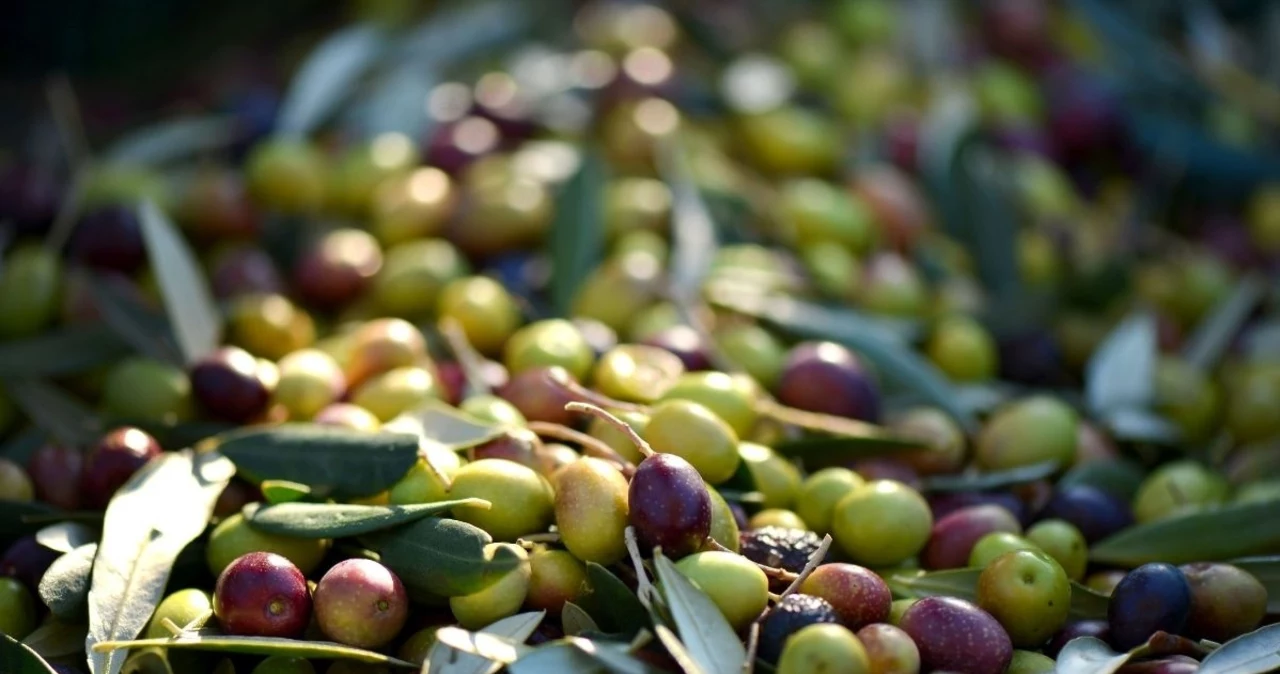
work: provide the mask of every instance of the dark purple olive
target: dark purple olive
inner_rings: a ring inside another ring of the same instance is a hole
[[[1110,638],[1110,626],[1105,620],[1084,620],[1067,624],[1052,637],[1044,648],[1044,653],[1050,657],[1056,658],[1062,649],[1071,640],[1082,637],[1092,637],[1109,643]]]
[[[901,459],[889,457],[870,457],[852,461],[848,467],[867,481],[882,480],[890,480],[903,483],[915,489],[919,489],[921,485],[921,479],[919,473],[909,464]]]
[[[1108,620],[1113,646],[1122,651],[1131,649],[1145,642],[1158,630],[1178,635],[1184,629],[1191,611],[1191,588],[1185,576],[1177,567],[1164,563],[1149,563],[1130,571],[1112,592],[1108,608]]]
[[[284,286],[283,280],[272,258],[263,250],[250,247],[240,247],[227,250],[216,257],[212,266],[210,277],[213,290],[216,296],[223,299],[257,293],[273,294],[281,292]]]
[[[659,331],[643,340],[643,344],[664,349],[679,357],[683,363],[686,371],[699,371],[711,369],[710,359],[706,346],[696,330],[686,325],[674,325]]]
[[[64,510],[78,510],[81,504],[82,496],[80,489],[81,476],[84,469],[84,454],[77,449],[55,444],[46,444],[37,449],[28,460],[26,467],[27,472],[32,481],[36,496],[39,500]]]
[[[809,411],[869,421],[877,421],[880,414],[880,396],[878,386],[872,374],[858,356],[848,349],[833,342],[806,342],[796,346],[789,353],[777,386],[778,399],[785,405]]]
[[[92,509],[105,509],[114,493],[149,461],[160,454],[161,448],[155,438],[141,429],[130,427],[122,427],[113,430],[102,437],[87,456],[80,482],[81,497],[85,506]]]
[[[973,547],[985,535],[996,532],[1021,533],[1021,525],[1012,513],[1000,506],[987,504],[972,506],[957,510],[935,521],[927,544],[921,555],[921,561],[924,567],[930,569],[947,569],[967,566]]]
[[[195,364],[190,372],[192,394],[206,413],[212,418],[233,423],[246,423],[260,416],[270,403],[270,392],[262,378],[258,360],[246,351],[237,347],[229,346],[221,348]]]
[[[1129,504],[1109,493],[1092,486],[1080,484],[1067,486],[1055,492],[1037,516],[1037,520],[1050,519],[1063,519],[1076,526],[1090,544],[1120,531],[1133,524],[1134,520]]]
[[[1115,95],[1096,77],[1068,69],[1052,74],[1046,87],[1050,113],[1049,128],[1058,156],[1068,163],[1087,159],[1101,152],[1114,150],[1122,131],[1121,108]]]
[[[1064,364],[1064,357],[1060,346],[1052,334],[1041,331],[1034,331],[1006,337],[997,340],[999,379],[1029,386],[1062,386],[1070,383],[1070,376]]]
[[[107,206],[85,214],[77,225],[70,244],[72,256],[86,266],[97,269],[133,273],[146,261],[146,249],[137,215],[133,208],[122,206]]]
[[[688,461],[671,454],[653,454],[641,462],[637,468],[629,487],[629,522],[635,529],[640,544],[646,549],[661,547],[664,554],[674,560],[700,550],[709,536],[711,523],[711,500],[702,477]]]
[[[47,230],[57,212],[60,202],[60,186],[49,171],[42,172],[29,167],[16,165],[10,167],[0,175],[0,221],[8,221],[13,223],[19,234],[40,234]]]
[[[1026,525],[1029,521],[1029,514],[1023,502],[1013,494],[1006,492],[944,492],[929,495],[928,499],[935,522],[962,508],[979,505],[996,505],[1004,508],[1015,515],[1022,524]]]
[[[951,671],[964,674],[1003,674],[1012,657],[1013,649],[1010,638],[998,621],[988,613],[970,602],[952,597],[927,597],[918,601],[906,610],[899,622],[899,627],[909,635],[919,648],[921,672]]]
[[[459,175],[467,167],[480,158],[497,150],[502,139],[501,131],[491,120],[478,116],[469,116],[454,122],[444,124],[437,127],[430,138],[425,152],[427,164],[440,169],[452,175]]]
[[[32,535],[18,539],[7,548],[0,560],[0,576],[15,578],[33,592],[37,591],[39,582],[51,564],[59,557],[60,553],[40,545]]]

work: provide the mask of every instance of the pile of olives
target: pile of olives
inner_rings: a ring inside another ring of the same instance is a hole
[[[983,0],[963,9],[963,50],[943,72],[923,71],[900,47],[912,27],[904,7],[889,0],[842,0],[762,17],[709,8],[601,0],[578,9],[571,39],[511,49],[507,65],[436,85],[425,102],[430,132],[363,137],[329,126],[301,138],[243,125],[236,147],[201,153],[178,169],[103,161],[78,168],[75,179],[16,159],[0,167],[0,434],[0,512],[16,514],[0,528],[0,630],[59,673],[89,672],[82,644],[93,614],[49,605],[43,578],[76,553],[52,545],[44,527],[69,522],[95,533],[114,496],[159,457],[188,448],[208,453],[242,430],[322,426],[371,437],[408,431],[427,407],[493,433],[457,449],[425,432],[412,465],[377,494],[340,499],[311,485],[280,486],[242,469],[219,495],[206,530],[183,551],[124,671],[149,673],[159,657],[176,673],[379,673],[460,656],[456,628],[477,632],[526,611],[546,612],[512,659],[576,638],[624,648],[632,671],[681,671],[689,655],[667,640],[685,637],[655,578],[663,557],[714,607],[759,671],[870,674],[1054,672],[1056,658],[1084,645],[1139,652],[1133,672],[1193,672],[1217,647],[1275,620],[1277,536],[1241,536],[1236,546],[1183,541],[1166,554],[1099,554],[1124,536],[1273,503],[1280,497],[1280,274],[1280,183],[1258,185],[1240,199],[1195,199],[1161,223],[1131,222],[1146,158],[1128,137],[1123,94],[1095,71],[1097,39],[1083,18],[1048,0]],[[473,592],[426,592],[363,537],[307,538],[265,530],[250,515],[269,501],[402,509],[462,499],[434,517],[483,531],[486,582]],[[937,179],[935,112],[957,97],[971,110],[973,141],[999,163],[1009,232],[957,231]],[[183,360],[166,278],[156,271],[153,206],[194,253],[223,327],[217,347]],[[1102,362],[1147,376],[1143,414],[1161,433],[1139,433],[1090,403],[1102,349],[1133,315],[1149,320],[1151,349]],[[206,634],[339,644],[395,659],[379,665],[345,655],[164,647],[199,628]],[[682,251],[692,198],[714,223],[715,249]],[[1001,248],[1026,303],[991,287],[991,256]],[[690,28],[724,20],[720,55]],[[1206,328],[1228,331],[1210,356],[1191,348]],[[599,597],[620,587],[637,600],[599,610]],[[689,258],[705,262],[692,289],[679,287]],[[782,312],[799,305],[821,319],[801,326]],[[568,299],[552,286],[574,273]]]

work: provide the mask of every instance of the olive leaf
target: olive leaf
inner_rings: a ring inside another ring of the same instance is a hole
[[[407,667],[417,667],[411,663],[376,652],[325,641],[309,641],[270,637],[223,635],[212,629],[205,629],[195,632],[185,632],[173,637],[153,639],[106,641],[92,645],[92,656],[113,655],[140,648],[157,648],[169,650],[195,650],[265,656],[279,655],[303,658],[352,660],[359,662]]]
[[[6,634],[0,633],[0,670],[7,674],[56,674],[52,667],[31,648],[16,640]]]
[[[589,674],[610,674],[610,670],[606,668],[585,651],[566,641],[558,641],[535,648],[522,654],[505,668],[511,674],[560,674],[564,672],[577,672]]]
[[[285,480],[307,485],[316,496],[358,497],[371,495],[387,489],[403,476],[417,460],[419,441],[412,435],[384,433],[372,434],[361,431],[311,424],[291,423],[267,428],[247,428],[220,436],[219,450],[233,462],[246,478],[254,480]]]
[[[0,446],[0,456],[19,464],[25,465],[32,455],[46,443],[46,432],[35,426],[29,426],[14,434]]]
[[[306,485],[284,480],[265,480],[260,483],[259,488],[268,504],[277,504],[297,502],[305,499],[311,495],[311,489]]]
[[[982,473],[976,472],[931,476],[922,481],[922,490],[932,492],[954,492],[994,490],[1037,481],[1051,476],[1059,470],[1060,464],[1056,461],[1045,461],[1000,471]]]
[[[198,154],[223,147],[234,141],[237,135],[236,121],[231,116],[222,115],[218,116],[187,116],[170,119],[139,129],[118,140],[103,152],[102,158],[107,164],[154,166],[188,158]]]
[[[670,612],[676,629],[692,660],[707,674],[737,674],[746,656],[742,643],[712,600],[676,569],[672,562],[659,552],[654,555],[654,567],[663,597]]]
[[[302,137],[311,133],[330,116],[341,101],[353,91],[355,82],[374,64],[384,51],[386,41],[383,32],[373,25],[363,23],[350,26],[333,33],[314,49],[299,69],[291,82],[279,112],[275,131],[279,136]]]
[[[1212,652],[1202,662],[1197,674],[1263,674],[1280,669],[1280,625],[1269,625],[1228,641]]]
[[[1234,504],[1166,518],[1127,528],[1095,544],[1090,550],[1090,560],[1100,563],[1131,567],[1150,562],[1182,563],[1223,560],[1273,551],[1280,545],[1280,519],[1274,517],[1277,502],[1267,502]]]
[[[124,662],[124,653],[107,649],[94,650],[97,645],[135,638],[146,624],[161,599],[175,561],[182,550],[205,530],[216,500],[235,472],[233,464],[217,452],[195,452],[184,450],[162,454],[143,467],[115,494],[107,508],[102,537],[94,563],[89,594],[89,635],[86,642],[92,674],[117,674]]]
[[[606,568],[594,562],[587,562],[588,591],[579,599],[580,605],[597,624],[606,632],[624,634],[629,637],[650,626],[645,608],[634,593],[625,584]]]
[[[1068,642],[1059,654],[1057,659],[1056,674],[1114,674],[1131,659],[1130,653],[1118,653],[1102,640],[1091,637],[1079,637]]]
[[[430,649],[422,670],[437,674],[494,674],[504,664],[510,664],[501,660],[483,657],[483,653],[461,652],[446,643],[438,641]],[[539,611],[519,614],[499,620],[481,629],[477,634],[489,637],[501,638],[509,641],[508,645],[512,653],[518,653],[522,644],[530,637],[545,618],[546,611]],[[473,638],[470,643],[484,643]]]
[[[930,596],[950,596],[976,603],[978,581],[983,569],[975,567],[928,572],[922,571],[903,571],[890,574],[884,579],[896,597],[903,598],[918,598]],[[1109,600],[1107,596],[1072,580],[1070,617],[1074,620],[1091,620],[1106,619]]]
[[[39,544],[51,550],[63,553],[67,553],[79,547],[96,541],[98,537],[98,531],[81,522],[68,521],[55,523],[42,528],[36,534],[36,539]]]
[[[202,268],[189,246],[166,215],[149,199],[139,206],[139,219],[152,270],[158,283],[168,317],[182,353],[189,364],[211,353],[220,344],[222,329],[221,317],[213,300],[208,283],[201,273]]]
[[[67,657],[83,653],[85,640],[87,633],[87,625],[67,622],[54,618],[49,620],[25,637],[22,642],[42,657],[48,659]]]
[[[492,440],[506,432],[500,426],[483,421],[459,409],[440,401],[428,401],[420,407],[389,422],[398,430],[415,433],[423,440],[455,450],[461,450],[476,446]]]
[[[96,542],[88,542],[58,557],[50,566],[40,580],[38,588],[39,597],[55,616],[65,619],[76,619],[84,616],[90,585],[90,581],[94,558],[99,547]]]
[[[467,672],[476,671],[472,660],[461,660],[465,655],[479,661],[483,667],[493,667],[494,671],[517,660],[521,657],[531,652],[532,648],[509,638],[484,632],[473,632],[458,627],[449,626],[440,629],[435,636],[437,640],[432,650],[438,653],[451,653],[451,659],[442,660],[441,664],[445,667],[461,662]],[[429,659],[423,669],[430,672],[445,671],[442,667],[432,666]]]
[[[1085,398],[1088,409],[1098,418],[1108,423],[1118,414],[1131,411],[1146,412],[1154,402],[1155,371],[1158,351],[1155,317],[1148,312],[1140,311],[1123,320],[1107,337],[1090,358],[1085,370]],[[1137,422],[1130,421],[1129,428],[1135,426]]]
[[[1181,355],[1188,364],[1204,372],[1211,371],[1225,353],[1256,305],[1264,296],[1267,287],[1258,275],[1249,275],[1239,281],[1225,301],[1220,302],[1212,312],[1202,320],[1184,344]]]
[[[1259,580],[1267,590],[1267,613],[1272,614],[1280,614],[1280,556],[1273,555],[1232,559],[1230,563],[1249,573]]]
[[[104,429],[100,419],[79,401],[56,386],[42,379],[28,378],[4,378],[3,384],[10,397],[27,415],[35,425],[63,444],[77,447],[86,446],[96,441]]]
[[[0,538],[13,539],[33,532],[40,528],[42,524],[31,522],[30,518],[60,518],[66,513],[40,501],[18,501],[0,500]]]
[[[698,187],[691,176],[687,151],[677,137],[659,146],[659,169],[672,194],[670,225],[672,245],[669,269],[674,302],[687,307],[695,303],[712,260],[718,247],[716,226]]]
[[[1120,458],[1101,461],[1089,461],[1075,466],[1066,472],[1057,482],[1058,489],[1076,485],[1088,485],[1110,493],[1127,502],[1131,501],[1145,476],[1145,472],[1141,466],[1132,460]]]
[[[685,646],[671,629],[662,624],[655,624],[655,633],[671,657],[685,674],[701,674],[705,671],[694,659]]]
[[[487,533],[475,526],[455,520],[428,517],[394,529],[372,533],[361,537],[359,541],[380,554],[381,562],[397,573],[406,585],[445,597],[465,595],[478,591],[518,565],[519,561],[508,549],[500,548],[499,555],[490,560],[485,557],[484,546],[493,541]]]
[[[566,635],[575,636],[585,632],[600,632],[599,627],[586,610],[571,601],[566,601],[562,609],[561,616],[562,629]]]
[[[552,271],[549,287],[552,303],[559,315],[570,316],[576,293],[601,260],[605,248],[604,193],[607,182],[608,165],[597,150],[589,149],[583,153],[578,170],[560,190],[557,196],[550,236]]]
[[[0,345],[0,377],[53,377],[81,373],[98,366],[113,362],[129,353],[129,345],[118,338],[109,328],[99,325],[70,325],[52,330],[33,337],[8,341]]]
[[[95,277],[89,283],[90,294],[107,327],[121,340],[139,353],[160,361],[182,367],[184,363],[171,327],[167,319],[120,289],[115,280],[107,277]]]
[[[248,504],[244,510],[246,520],[253,528],[267,533],[300,538],[337,538],[355,536],[388,529],[429,516],[446,512],[457,506],[464,505],[490,507],[490,502],[480,499],[459,499],[425,504],[379,506],[369,505],[310,503],[283,503],[262,507],[258,504]]]

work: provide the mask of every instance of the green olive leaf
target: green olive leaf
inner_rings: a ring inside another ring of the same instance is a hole
[[[102,157],[107,164],[153,166],[180,160],[223,147],[234,141],[237,135],[236,121],[229,115],[211,116],[187,116],[170,119],[139,129],[118,140],[104,151]]]
[[[380,554],[381,562],[398,574],[405,585],[446,597],[465,595],[479,591],[519,564],[514,554],[504,548],[491,560],[485,557],[484,546],[493,541],[487,533],[475,526],[455,520],[427,517],[399,527],[362,536],[359,541]]]
[[[1221,359],[1257,304],[1265,295],[1266,285],[1258,275],[1254,274],[1241,279],[1227,298],[1218,304],[1214,310],[1201,321],[1184,345],[1181,356],[1190,365],[1204,372],[1210,372]]]
[[[437,634],[437,641],[429,651],[423,670],[436,674],[494,674],[505,664],[509,664],[531,649],[524,644],[545,618],[546,611],[538,611],[519,614],[499,620],[472,634],[458,628],[455,633],[447,634],[442,638]],[[462,644],[460,648],[453,643]]]
[[[1090,550],[1090,559],[1099,563],[1130,567],[1156,561],[1177,564],[1199,561],[1214,561],[1269,552],[1280,546],[1280,518],[1273,517],[1278,503],[1272,501],[1228,505],[1140,524],[1126,529],[1096,543]]]
[[[52,521],[59,521],[64,512],[47,504],[36,501],[18,501],[0,500],[0,538],[13,539],[39,530],[44,524],[30,521],[30,518],[60,518],[52,520],[44,519],[45,523]]]
[[[685,646],[671,629],[662,624],[655,624],[655,634],[669,654],[685,674],[703,674],[704,670],[692,657]]]
[[[259,487],[266,502],[273,505],[301,501],[309,497],[312,490],[306,485],[285,480],[265,480],[260,483]]]
[[[570,636],[575,636],[585,632],[599,632],[600,628],[591,616],[581,607],[571,601],[566,601],[561,612],[561,622],[564,633]]]
[[[150,200],[140,205],[138,213],[149,260],[160,289],[167,315],[182,353],[187,363],[192,363],[212,352],[221,343],[222,329],[222,318],[213,299],[207,280],[203,277],[201,265],[189,246],[166,215]]]
[[[355,90],[354,84],[384,53],[387,42],[382,30],[372,24],[360,23],[334,32],[316,47],[297,71],[289,87],[277,117],[276,135],[297,138],[307,136],[330,117],[338,105]]]
[[[1060,465],[1057,461],[1046,461],[1010,469],[984,473],[976,472],[931,476],[923,481],[922,490],[930,492],[957,492],[994,490],[1037,481],[1051,476],[1058,472]]]
[[[659,553],[655,553],[654,566],[660,587],[676,629],[692,660],[707,674],[738,674],[746,657],[745,649],[732,628],[710,598],[678,571],[673,563]]]
[[[69,446],[80,447],[92,444],[101,436],[103,429],[102,421],[81,402],[48,381],[32,378],[4,378],[3,384],[10,397],[27,415],[33,423],[53,438]]]
[[[950,596],[973,602],[977,602],[977,583],[983,569],[971,567],[928,572],[916,570],[891,573],[885,579],[896,598],[920,598],[930,596]],[[1072,620],[1089,620],[1106,619],[1109,600],[1107,596],[1072,580],[1072,592],[1070,616]]]
[[[610,670],[597,661],[585,651],[566,641],[557,641],[534,648],[524,653],[513,662],[507,665],[506,669],[511,674],[560,674],[566,672],[590,674],[610,674]]]
[[[62,555],[53,562],[42,577],[38,587],[38,593],[41,600],[55,616],[67,620],[84,618],[89,589],[93,562],[99,546],[96,542],[89,542]]]
[[[117,337],[108,327],[100,325],[68,325],[32,337],[8,341],[0,345],[0,377],[53,377],[81,373],[117,360],[129,353],[129,345]]]
[[[44,547],[58,552],[67,553],[86,544],[94,542],[98,539],[99,531],[81,522],[67,521],[52,524],[41,529],[36,534],[36,540]]]
[[[186,632],[171,638],[110,641],[100,642],[92,646],[92,655],[123,653],[130,649],[157,648],[169,650],[194,650],[266,656],[279,655],[305,658],[347,660],[375,664],[382,664],[414,668],[414,664],[376,652],[325,641],[308,641],[268,637],[223,635],[212,629],[204,629],[197,632]]]
[[[443,446],[456,451],[470,448],[487,442],[501,435],[505,432],[500,426],[483,421],[459,409],[440,401],[428,401],[417,409],[387,423],[397,431],[416,434],[424,441]]]
[[[255,481],[270,480],[285,480],[307,485],[316,496],[359,497],[375,494],[388,488],[401,478],[417,460],[419,443],[413,435],[384,433],[371,434],[366,432],[312,424],[292,423],[264,428],[249,428],[231,432],[220,437],[219,450],[235,463],[244,476]]]
[[[49,664],[31,648],[5,634],[0,633],[0,670],[7,674],[56,674]]]
[[[550,237],[552,268],[550,291],[553,306],[560,315],[569,316],[576,293],[599,263],[604,252],[604,192],[607,181],[608,166],[598,151],[590,149],[583,153],[577,171],[559,191],[555,204],[555,216],[552,223]]]
[[[1091,461],[1077,465],[1067,471],[1057,483],[1059,489],[1075,485],[1087,485],[1109,492],[1127,502],[1131,501],[1145,476],[1145,472],[1139,464],[1129,459],[1118,458],[1101,461]]]
[[[101,542],[94,562],[89,593],[89,635],[86,642],[92,674],[117,674],[125,661],[124,652],[106,648],[95,650],[96,646],[135,638],[147,623],[162,597],[175,561],[182,550],[205,530],[217,498],[236,471],[234,465],[219,453],[184,451],[163,453],[139,470],[114,496],[107,507]]]
[[[1249,557],[1230,560],[1230,563],[1249,573],[1259,580],[1267,590],[1267,614],[1280,614],[1280,556],[1267,556]]]
[[[1280,625],[1270,625],[1230,640],[1209,654],[1202,662],[1197,674],[1263,674],[1280,670]]]
[[[351,537],[389,529],[429,516],[447,512],[454,507],[464,505],[487,507],[492,504],[482,499],[460,499],[426,504],[378,506],[370,505],[315,503],[282,503],[263,507],[258,504],[248,504],[244,510],[245,519],[253,528],[268,533],[301,538],[317,539]]]
[[[87,625],[76,623],[70,623],[54,618],[47,621],[23,639],[22,643],[30,648],[43,658],[51,659],[83,654],[88,630]]]
[[[700,290],[718,245],[716,225],[697,185],[691,175],[687,150],[679,143],[678,137],[660,146],[659,163],[660,173],[671,190],[672,200],[670,227],[672,243],[670,269],[673,301],[687,308],[697,302]]]
[[[91,297],[105,324],[119,339],[139,353],[160,361],[181,367],[185,365],[171,326],[166,318],[134,297],[122,291],[115,279],[103,276],[93,276],[87,282]]]
[[[619,579],[606,568],[594,562],[587,562],[588,591],[579,599],[579,603],[592,619],[606,632],[624,634],[629,637],[650,626],[646,610],[634,593]]]

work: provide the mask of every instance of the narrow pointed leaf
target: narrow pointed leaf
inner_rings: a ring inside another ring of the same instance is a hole
[[[11,539],[35,532],[50,522],[46,521],[41,523],[31,522],[29,518],[60,518],[67,513],[47,504],[37,501],[18,501],[0,500],[0,538]]]
[[[1230,563],[1249,573],[1259,580],[1267,590],[1267,613],[1272,614],[1280,614],[1280,556],[1273,555],[1271,556],[1249,557],[1231,560]]]
[[[552,268],[550,291],[554,307],[560,315],[568,316],[576,293],[588,276],[597,266],[604,252],[604,192],[607,179],[607,165],[596,150],[588,150],[582,157],[578,170],[562,188],[557,197],[550,237]]]
[[[609,670],[599,663],[590,655],[570,643],[562,641],[540,646],[522,655],[514,662],[507,666],[507,671],[511,674],[560,674],[564,672],[571,672],[589,674],[608,674]],[[430,674],[424,668],[423,674]]]
[[[1121,458],[1112,460],[1092,461],[1077,465],[1068,471],[1057,483],[1058,489],[1076,485],[1087,485],[1112,493],[1127,502],[1132,500],[1145,476],[1142,466],[1133,461]]]
[[[703,674],[703,670],[693,658],[674,632],[662,624],[656,624],[655,629],[655,634],[684,674]]]
[[[1148,409],[1153,402],[1154,384],[1157,350],[1156,328],[1154,318],[1148,313],[1138,313],[1129,317],[1115,328],[1093,354],[1086,368],[1086,401],[1090,410],[1103,417],[1119,409]]]
[[[186,450],[161,455],[144,466],[115,495],[107,508],[102,541],[95,559],[89,596],[89,635],[86,642],[92,674],[117,674],[124,661],[124,651],[94,651],[95,644],[134,639],[146,624],[162,597],[173,565],[179,553],[205,530],[217,498],[235,472],[233,464],[216,452],[195,453]]]
[[[0,632],[0,670],[6,674],[56,674],[52,667],[41,658],[34,650],[9,636]]]
[[[430,401],[418,409],[400,416],[390,422],[397,431],[412,432],[424,440],[456,450],[466,449],[489,441],[503,434],[504,430],[500,426],[483,421],[459,409],[438,401]]]
[[[649,627],[646,610],[634,593],[625,584],[606,568],[594,562],[588,562],[588,592],[578,600],[581,605],[600,627],[606,632],[624,634],[629,637]]]
[[[55,551],[66,553],[97,540],[99,532],[95,529],[83,523],[77,522],[60,522],[45,527],[36,533],[36,539],[42,546]]]
[[[477,671],[473,660],[479,660],[482,668],[493,667],[495,671],[503,666],[514,662],[534,649],[512,639],[483,632],[474,632],[453,626],[441,628],[437,633],[438,653],[454,652],[450,655],[442,655],[441,666],[427,666],[429,672],[443,672],[447,674],[458,674]]]
[[[254,528],[267,533],[302,538],[335,538],[355,536],[388,529],[429,516],[447,512],[455,506],[464,505],[487,507],[490,503],[481,499],[459,499],[426,504],[378,506],[348,504],[288,503],[260,507],[256,504],[249,504],[244,511],[248,523]]]
[[[45,659],[61,658],[83,653],[85,640],[87,633],[87,625],[66,622],[56,619],[50,619],[23,639],[22,643],[30,648]]]
[[[97,543],[90,542],[64,554],[53,562],[40,580],[38,591],[40,599],[50,610],[57,617],[69,620],[83,618],[90,586],[91,573],[95,556],[99,547]]]
[[[464,635],[462,630],[456,635],[459,640],[482,649],[489,644],[499,644],[504,653],[512,653],[517,657],[532,650],[522,646],[534,632],[545,617],[545,611],[537,611],[510,616],[485,627],[470,636]],[[430,649],[424,669],[434,674],[494,674],[504,664],[509,664],[515,660],[506,661],[505,657],[500,660],[488,658],[474,651],[460,652],[447,643],[438,642]]]
[[[0,345],[0,377],[52,377],[81,373],[116,360],[128,354],[130,350],[129,345],[122,341],[108,327],[97,325],[73,325],[63,327],[28,338],[8,341]]]
[[[187,116],[167,120],[138,130],[117,141],[102,154],[106,163],[148,166],[154,166],[184,159],[226,146],[236,138],[236,124],[234,119],[228,116]]]
[[[1001,471],[982,473],[963,473],[952,475],[939,475],[926,478],[923,483],[923,491],[938,492],[988,491],[1036,481],[1052,476],[1059,470],[1060,464],[1054,460]]]
[[[1114,674],[1128,662],[1131,656],[1129,653],[1118,653],[1103,641],[1092,637],[1080,637],[1069,641],[1059,654],[1055,674]]]
[[[1272,551],[1280,547],[1280,518],[1275,517],[1277,502],[1234,504],[1190,514],[1163,519],[1131,527],[1097,543],[1089,550],[1092,561],[1121,566],[1135,566],[1156,561],[1177,564],[1199,561],[1216,561]]]
[[[504,555],[490,560],[485,557],[484,546],[493,541],[488,534],[475,526],[452,519],[426,518],[395,529],[377,532],[361,537],[363,543],[380,554],[381,562],[397,573],[406,585],[447,597],[471,594],[483,588],[520,563],[513,555]]]
[[[291,503],[303,500],[310,496],[312,490],[306,485],[285,480],[264,480],[259,486],[265,501],[269,504]]]
[[[676,569],[675,565],[658,553],[654,558],[655,571],[681,641],[687,648],[690,658],[707,674],[738,674],[746,655],[743,645],[720,611],[706,594],[695,586]]]
[[[1250,276],[1239,281],[1229,296],[1204,318],[1187,340],[1182,350],[1182,358],[1191,365],[1205,372],[1211,371],[1222,357],[1258,302],[1262,299],[1266,291],[1266,287],[1262,279],[1256,276]]]
[[[1208,655],[1202,662],[1197,674],[1263,674],[1280,670],[1280,625],[1270,625],[1228,641]]]
[[[256,480],[285,480],[306,485],[318,496],[358,497],[371,495],[384,490],[401,478],[418,459],[418,439],[410,435],[385,433],[374,434],[313,424],[284,424],[274,427],[245,429],[222,436],[219,448],[248,478]]]
[[[331,116],[339,103],[352,93],[355,84],[381,56],[385,47],[385,37],[377,27],[367,24],[356,24],[333,33],[312,52],[294,76],[280,110],[276,127],[276,134],[292,137],[303,137],[314,131]]]
[[[411,663],[376,652],[325,641],[308,641],[268,637],[224,635],[208,629],[168,638],[112,641],[100,643],[93,647],[95,655],[114,654],[122,653],[126,650],[151,647],[172,650],[192,650],[267,656],[278,655],[292,657],[339,660],[350,660],[373,664],[384,664],[405,667],[417,667]]]
[[[718,245],[716,226],[689,169],[687,152],[675,139],[662,147],[660,167],[662,175],[672,194],[671,231],[672,244],[670,270],[673,292],[677,303],[688,306],[696,300]]]
[[[189,364],[211,353],[220,343],[222,328],[221,317],[213,300],[208,283],[201,273],[202,267],[192,251],[165,214],[153,202],[147,201],[139,207],[139,217],[149,259],[163,298],[167,315],[184,357]]]
[[[566,635],[575,636],[584,632],[599,632],[600,628],[587,612],[575,603],[569,601],[564,604],[561,614],[562,629]]]
[[[111,278],[95,277],[89,285],[91,296],[106,325],[112,330],[116,337],[140,353],[157,360],[179,366],[185,364],[168,320],[134,298],[121,291]]]
[[[103,431],[101,421],[83,404],[51,383],[40,379],[18,378],[8,378],[3,381],[5,389],[11,398],[28,416],[34,424],[43,430],[50,436],[67,445],[77,447],[86,446],[96,441]]]

